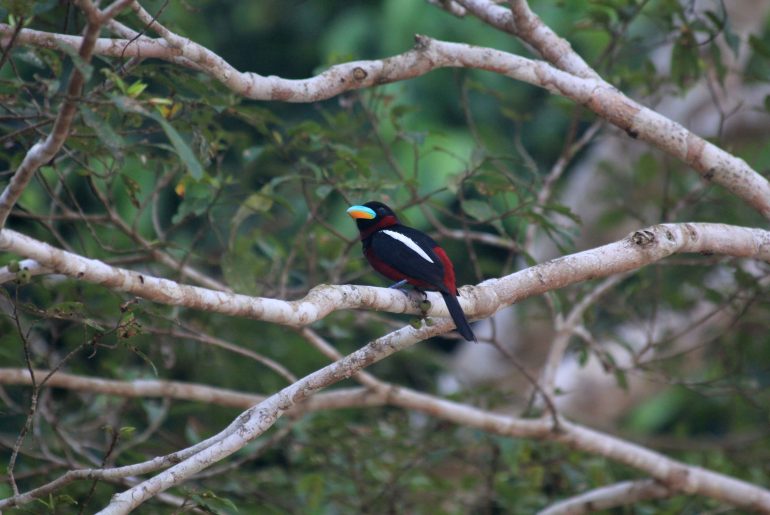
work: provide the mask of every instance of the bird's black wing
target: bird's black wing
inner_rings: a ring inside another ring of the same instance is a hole
[[[446,289],[443,285],[444,275],[444,266],[440,259],[432,249],[437,245],[433,239],[420,231],[406,226],[397,225],[386,228],[373,234],[371,238],[371,250],[376,258],[409,277],[427,283],[439,290]]]

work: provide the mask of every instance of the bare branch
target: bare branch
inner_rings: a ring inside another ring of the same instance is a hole
[[[560,314],[557,318],[556,331],[547,360],[542,372],[542,387],[547,395],[554,395],[556,373],[567,349],[568,343],[580,326],[584,313],[588,309],[604,295],[620,282],[627,277],[628,273],[610,276],[603,281],[577,303],[573,307],[568,315],[563,320]]]
[[[58,372],[51,376],[45,386],[87,392],[104,394],[130,398],[146,398],[159,397],[198,402],[227,407],[246,409],[264,400],[266,396],[247,393],[200,384],[160,380],[133,380],[129,381],[113,380]],[[302,412],[354,407],[379,406],[384,404],[385,396],[372,394],[365,389],[358,387],[337,390],[316,395],[301,405],[298,411]],[[0,384],[15,385],[32,385],[29,370],[21,368],[0,368]],[[35,377],[42,377],[50,374],[48,370],[34,369]]]
[[[536,203],[533,209],[536,213],[543,214],[545,204],[550,200],[555,185],[573,159],[575,155],[589,144],[603,126],[602,122],[598,120],[582,133],[584,134],[565,149],[553,165],[543,181],[543,185],[538,192]],[[538,226],[535,224],[531,224],[527,227],[522,248],[531,254]]]
[[[672,497],[676,493],[655,480],[645,479],[646,480],[626,481],[595,489],[577,496],[561,501],[541,511],[537,515],[581,515],[628,505],[642,501]]]
[[[293,302],[235,294],[182,284],[173,281],[107,265],[102,262],[61,250],[9,229],[0,232],[0,249],[33,259],[43,267],[64,275],[135,295],[155,302],[244,317],[298,327],[312,323],[339,309],[372,309],[397,313],[421,314],[418,296],[406,296],[392,289],[347,285],[318,285],[304,298]],[[517,301],[586,280],[604,277],[637,269],[675,253],[702,252],[770,260],[770,232],[721,224],[689,223],[656,225],[633,233],[623,240],[600,247],[559,258],[498,279],[487,280],[474,287],[463,287],[460,301],[466,313],[477,318],[488,316]],[[431,302],[430,315],[448,316],[446,307],[437,293],[432,292],[427,295]]]
[[[78,100],[87,79],[84,68],[92,57],[101,27],[109,18],[118,14],[132,0],[120,0],[111,5],[107,13],[100,13],[90,1],[82,0],[78,3],[86,13],[88,21],[83,37],[78,38],[79,58],[82,62],[74,66],[68,85],[65,99],[60,108],[52,129],[47,137],[30,148],[8,184],[0,196],[0,229],[4,226],[9,214],[35,172],[42,166],[54,158],[63,145],[69,133],[71,125],[77,111]]]
[[[262,402],[245,412],[223,432],[213,438],[216,442],[166,470],[130,489],[115,495],[108,506],[99,513],[103,515],[128,513],[147,500],[170,487],[181,483],[194,474],[234,453],[265,432],[288,410],[320,390],[351,376],[360,370],[424,339],[441,333],[450,326],[452,320],[443,320],[434,325],[415,330],[409,326],[379,338],[340,360],[316,371],[293,384],[272,395]]]
[[[417,410],[460,424],[507,436],[546,439],[560,442],[576,449],[601,455],[644,471],[669,488],[677,491],[708,496],[739,507],[770,513],[770,491],[731,477],[697,467],[692,467],[640,446],[560,419],[559,431],[555,433],[550,419],[526,420],[485,411],[463,404],[400,388],[393,388],[388,391],[388,403]],[[412,345],[422,339],[441,333],[451,322],[447,320],[443,320],[434,326],[425,326],[414,335],[405,328],[380,338],[340,360],[309,375],[268,398],[245,412],[223,432],[209,439],[217,441],[183,461],[130,489],[114,496],[108,506],[99,513],[104,515],[128,513],[150,498],[171,487],[182,483],[195,473],[232,454],[269,429],[284,413],[316,392],[354,374],[363,368]]]
[[[223,432],[209,440],[206,446],[194,446],[198,450],[211,447],[211,441],[221,442],[223,435],[240,434],[244,439],[250,436],[241,434],[247,422],[254,428],[263,426],[265,417],[273,419],[270,410],[286,411],[292,404],[301,409],[331,409],[339,407],[392,405],[417,411],[458,424],[509,437],[544,439],[561,442],[574,449],[599,454],[650,474],[655,480],[624,483],[600,489],[568,501],[571,505],[592,502],[610,503],[619,501],[617,492],[623,490],[629,498],[638,495],[637,500],[653,498],[644,496],[666,492],[666,497],[678,493],[697,493],[752,510],[770,511],[770,493],[753,485],[697,467],[691,467],[621,439],[562,420],[559,432],[554,432],[550,419],[526,420],[487,411],[405,388],[382,383],[381,391],[376,393],[359,388],[336,391],[306,399],[310,394],[306,389],[316,389],[318,379],[336,381],[353,374],[358,366],[375,356],[365,357],[366,352],[388,352],[375,343],[303,379],[248,411]],[[213,387],[166,381],[114,381],[57,373],[51,377],[47,385],[123,396],[162,396],[222,404],[235,407],[248,405],[260,397]],[[139,473],[139,466],[145,472],[176,463],[183,457],[195,454],[187,450],[154,460],[156,468],[149,468],[144,464],[112,469],[89,469],[71,471],[49,484],[16,497],[0,501],[0,508],[22,505],[77,479],[118,478]],[[30,384],[29,372],[23,369],[0,369],[0,384]],[[392,333],[390,343],[400,348],[411,344]],[[116,508],[108,512],[125,513]]]
[[[770,183],[740,159],[689,131],[683,126],[632,100],[610,85],[593,75],[579,76],[561,70],[541,61],[536,61],[493,49],[435,40],[424,36],[416,36],[417,44],[412,50],[386,59],[371,61],[357,61],[337,65],[312,78],[297,80],[239,72],[213,52],[189,40],[171,34],[165,29],[166,40],[159,41],[143,37],[133,40],[99,40],[94,42],[96,50],[104,55],[157,57],[176,62],[182,57],[238,93],[252,99],[292,102],[311,102],[330,98],[344,92],[418,77],[438,68],[459,67],[486,70],[537,86],[568,98],[589,109],[635,138],[648,142],[686,163],[708,180],[721,185],[744,200],[766,217],[770,218]],[[18,44],[51,44],[51,38],[70,45],[76,40],[38,32],[24,29],[18,36]],[[13,30],[9,25],[0,24],[0,34],[9,37]],[[542,33],[538,26],[527,26],[526,31],[534,37]]]
[[[334,361],[341,360],[344,356],[327,341],[316,332],[309,328],[305,327],[299,331],[302,336],[324,355]],[[390,386],[381,381],[371,374],[362,370],[352,377],[363,385],[372,390],[381,392],[386,389]]]
[[[533,47],[545,59],[559,68],[580,77],[600,79],[599,75],[574,51],[568,41],[561,38],[536,15],[530,8],[526,0],[511,0],[512,23],[515,28],[515,34],[524,41]]]

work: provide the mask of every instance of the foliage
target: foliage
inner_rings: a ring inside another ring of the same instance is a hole
[[[435,232],[450,255],[468,257],[458,270],[459,284],[475,283],[513,271],[518,256],[507,249],[447,236],[433,226],[433,216],[447,229],[469,230],[521,242],[530,226],[552,238],[564,252],[575,250],[579,234],[556,223],[558,214],[575,218],[569,207],[553,200],[539,210],[536,200],[548,170],[565,147],[595,120],[578,106],[502,77],[474,71],[439,71],[415,81],[356,92],[315,105],[258,103],[237,97],[211,78],[167,63],[96,58],[66,150],[40,171],[20,200],[8,226],[72,252],[155,275],[192,282],[188,275],[158,259],[160,253],[213,277],[240,293],[294,299],[320,283],[384,284],[365,266],[345,206],[378,197],[400,208],[408,223]],[[320,412],[283,421],[273,434],[236,455],[237,467],[228,466],[172,493],[214,513],[530,513],[568,495],[634,476],[628,469],[552,444],[498,438],[388,408]],[[25,367],[24,345],[31,349],[30,366],[115,379],[159,378],[208,384],[246,392],[270,393],[285,385],[286,379],[260,364],[195,339],[197,333],[213,335],[281,362],[299,377],[326,363],[294,330],[269,324],[158,305],[60,276],[27,277],[20,269],[17,281],[1,290],[0,365]],[[651,374],[673,385],[626,417],[622,430],[657,441],[674,456],[761,484],[768,484],[767,433],[769,348],[766,290],[744,274],[740,261],[724,263],[738,282],[735,292],[703,286],[711,257],[664,265],[642,271],[597,304],[589,321],[607,332],[622,321],[647,319],[663,308],[684,310],[706,295],[722,306],[742,302],[734,322],[698,349],[708,366],[690,376],[679,374],[689,356],[678,354],[640,369],[617,369],[620,382],[626,374]],[[430,5],[400,0],[294,3],[287,17],[284,2],[198,2],[145,3],[173,28],[220,53],[240,69],[289,77],[306,76],[333,62],[380,57],[407,49],[414,33],[522,51],[508,36],[473,21],[453,18]],[[723,49],[715,44],[717,34],[735,38],[719,2],[700,16],[688,11],[687,2],[616,0],[597,2],[534,3],[534,8],[608,79],[627,92],[681,94],[710,71],[724,78]],[[41,411],[14,472],[22,491],[59,475],[66,465],[130,464],[192,444],[228,424],[238,411],[197,402],[129,399],[51,388],[41,390]],[[704,185],[682,165],[650,153],[631,163],[605,163],[606,197],[614,199],[592,231],[602,235],[630,217],[640,226],[657,222],[699,220],[758,225],[758,218],[721,190]],[[49,130],[76,59],[62,49],[16,47],[0,73],[0,168],[8,178],[31,146]],[[445,366],[440,343],[396,356],[372,369],[383,379],[431,391]],[[344,353],[385,332],[393,319],[370,313],[337,313],[313,326]],[[3,2],[3,14],[36,29],[78,33],[84,24],[80,12],[65,2]],[[77,482],[30,509],[61,513],[75,505],[87,512],[107,502],[112,488]],[[30,401],[28,387],[7,386],[0,421],[6,463]],[[640,505],[627,512],[692,513],[715,508],[709,500],[678,497]],[[766,36],[753,38],[751,72],[757,80],[767,80]],[[731,149],[760,170],[770,167],[768,146],[748,144]],[[671,68],[653,78],[649,52],[672,40]],[[554,294],[556,305],[571,306],[586,289],[579,287]],[[575,354],[602,353],[576,342]],[[170,509],[155,500],[151,511]],[[21,257],[4,255],[2,265]]]

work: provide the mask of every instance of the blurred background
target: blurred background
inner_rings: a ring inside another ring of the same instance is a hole
[[[475,284],[551,258],[617,240],[632,231],[663,222],[717,222],[766,228],[766,221],[740,200],[706,182],[681,163],[597,120],[590,112],[546,91],[486,72],[452,69],[307,105],[252,101],[239,97],[211,78],[176,64],[95,56],[72,135],[57,158],[39,171],[12,214],[8,227],[81,255],[182,282],[258,296],[298,299],[319,283],[388,285],[363,260],[354,223],[344,213],[348,205],[378,199],[395,207],[404,222],[431,233],[454,259],[459,284]],[[716,256],[679,255],[619,279],[586,311],[556,371],[555,401],[568,416],[695,464],[767,486],[770,473],[768,426],[770,342],[767,265]],[[173,493],[195,507],[226,513],[365,513],[529,513],[596,486],[637,477],[631,469],[554,444],[501,438],[385,406],[309,412],[284,418],[263,438]],[[163,306],[59,276],[20,274],[3,285],[0,325],[0,366],[13,370],[30,366],[92,377],[184,381],[267,395],[329,362],[300,333],[288,327]],[[770,168],[770,39],[767,1],[600,0],[565,2],[532,1],[531,8],[608,81],[625,93],[733,153],[765,176]],[[140,2],[168,28],[212,50],[241,71],[298,79],[312,76],[339,62],[384,58],[411,49],[415,33],[535,57],[515,38],[469,16],[456,17],[425,1],[227,1],[181,0]],[[14,473],[23,492],[73,467],[128,464],[186,447],[224,428],[241,410],[209,403],[111,396],[58,388],[43,389]],[[484,342],[472,347],[453,338],[434,338],[370,368],[378,378],[503,412],[533,417],[543,410],[521,368],[540,378],[555,336],[555,321],[598,287],[597,280],[526,301],[474,326]],[[0,179],[6,182],[33,143],[49,131],[74,63],[70,50],[17,45],[5,56],[0,73]],[[411,318],[372,312],[336,312],[311,327],[344,354],[408,322]],[[85,23],[81,12],[67,0],[2,3],[1,19],[39,30],[78,35]],[[6,463],[30,408],[30,390],[1,375],[0,446]],[[90,511],[108,501],[116,485],[73,483],[42,504],[49,512]],[[638,505],[618,513],[699,513],[723,510],[709,500],[682,496]],[[134,14],[117,18],[135,31],[145,30]],[[153,513],[175,510],[156,499],[147,505]],[[20,259],[3,254],[2,265]]]

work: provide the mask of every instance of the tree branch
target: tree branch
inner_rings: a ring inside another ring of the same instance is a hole
[[[541,511],[537,515],[581,515],[633,504],[642,501],[667,498],[677,493],[662,485],[659,481],[648,479],[642,480],[626,481],[592,490],[579,495],[559,502]]]
[[[76,279],[98,284],[114,290],[126,292],[156,302],[299,327],[318,321],[334,311],[344,309],[371,309],[396,313],[421,314],[418,295],[405,296],[402,292],[384,288],[349,285],[320,285],[312,289],[304,299],[293,301],[248,296],[206,289],[111,266],[99,261],[61,250],[9,229],[0,230],[0,250],[11,252],[36,261],[40,266]],[[770,260],[770,232],[721,224],[686,223],[682,224],[661,224],[637,231],[620,241],[546,262],[498,279],[487,280],[474,287],[462,287],[460,302],[467,314],[477,318],[489,316],[502,308],[526,298],[582,281],[604,277],[637,269],[676,253],[711,253]],[[429,292],[428,299],[432,302],[428,314],[445,317],[449,315],[438,293]]]
[[[619,274],[608,277],[582,298],[579,302],[574,305],[566,317],[557,316],[555,327],[556,333],[550,345],[550,350],[541,374],[542,380],[542,387],[546,395],[554,395],[556,374],[566,351],[569,342],[579,326],[587,309],[588,309],[626,277],[628,274]]]
[[[308,397],[322,379],[336,381],[353,374],[377,353],[391,353],[383,348],[394,344],[393,352],[411,344],[398,336],[398,332],[389,335],[390,341],[370,344],[363,349],[301,380],[247,411],[223,432],[198,445],[194,449],[208,449],[228,435],[239,435],[236,439],[250,439],[257,436],[242,433],[248,420],[250,427],[264,433],[267,418],[275,419],[293,406],[300,410],[334,409],[340,407],[391,405],[420,412],[467,427],[473,427],[503,436],[551,440],[563,443],[574,449],[604,456],[650,474],[655,480],[623,483],[599,489],[567,501],[570,505],[591,503],[610,503],[618,501],[618,491],[624,491],[627,498],[639,495],[635,500],[655,498],[649,495],[666,492],[667,497],[677,492],[704,495],[747,509],[770,512],[770,492],[739,480],[697,467],[692,467],[645,448],[561,419],[559,432],[554,432],[550,419],[526,420],[487,411],[431,395],[377,381],[378,393],[361,388],[347,389]],[[50,378],[48,386],[132,397],[160,396],[214,403],[235,407],[248,405],[261,397],[213,387],[168,381],[115,381],[57,373]],[[53,491],[74,480],[116,478],[143,473],[176,463],[184,456],[195,455],[188,448],[177,453],[154,460],[155,469],[143,464],[112,469],[87,469],[71,471],[58,479],[37,489],[0,502],[0,508],[18,506]],[[29,372],[23,369],[0,369],[0,384],[30,384]],[[121,514],[126,511],[107,511]],[[548,509],[556,509],[560,503]]]
[[[52,129],[47,137],[30,148],[8,184],[0,196],[0,229],[4,226],[11,211],[34,174],[39,168],[53,159],[62,147],[69,133],[71,125],[77,111],[77,105],[89,72],[87,67],[93,54],[101,27],[112,17],[116,15],[132,1],[130,0],[117,0],[103,13],[98,11],[90,1],[82,0],[78,3],[85,12],[88,22],[83,36],[77,38],[78,54],[81,63],[75,63],[67,88],[66,96],[60,108]]]
[[[574,449],[601,455],[646,472],[666,486],[677,491],[708,496],[739,507],[770,513],[770,492],[752,484],[695,466],[689,466],[643,447],[560,419],[558,432],[554,431],[551,419],[525,420],[481,410],[477,408],[402,388],[394,387],[387,392],[388,403],[416,410],[466,426],[479,428],[502,436],[547,439],[563,443]],[[245,412],[219,435],[211,438],[216,442],[168,469],[130,489],[114,496],[101,515],[127,513],[155,495],[171,487],[182,483],[193,474],[232,454],[269,429],[284,413],[316,392],[354,374],[364,368],[423,339],[439,334],[449,326],[450,320],[443,320],[434,326],[423,327],[414,334],[406,327],[378,339],[342,359],[311,374],[273,395]]]
[[[623,130],[633,137],[650,143],[687,164],[708,180],[721,185],[744,200],[766,217],[770,219],[770,183],[740,159],[689,131],[681,125],[632,100],[599,78],[577,76],[540,61],[535,61],[494,49],[436,40],[423,36],[416,36],[417,43],[413,49],[402,54],[380,60],[351,62],[333,66],[319,75],[308,79],[293,80],[238,71],[220,57],[204,47],[184,38],[178,41],[166,31],[166,41],[143,37],[133,40],[101,39],[94,41],[94,51],[102,55],[156,57],[177,62],[181,56],[237,93],[252,99],[291,102],[311,102],[330,98],[347,91],[414,78],[439,68],[456,67],[486,70],[543,88],[572,100]],[[36,44],[50,47],[54,41],[71,45],[79,39],[24,29],[17,37],[18,44]],[[0,34],[9,37],[13,29],[5,24],[0,24]],[[526,32],[534,36],[540,33],[539,28],[527,26]]]
[[[175,381],[140,379],[127,381],[106,379],[58,372],[50,377],[44,387],[57,388],[131,398],[146,398],[159,397],[198,402],[233,408],[246,409],[264,400],[264,395],[252,394],[206,385]],[[300,406],[299,412],[356,407],[379,406],[385,404],[385,397],[362,388],[357,387],[337,390],[316,395]],[[33,385],[29,371],[23,368],[0,368],[0,384],[13,385]],[[34,369],[35,377],[45,377],[51,371],[40,369]]]

